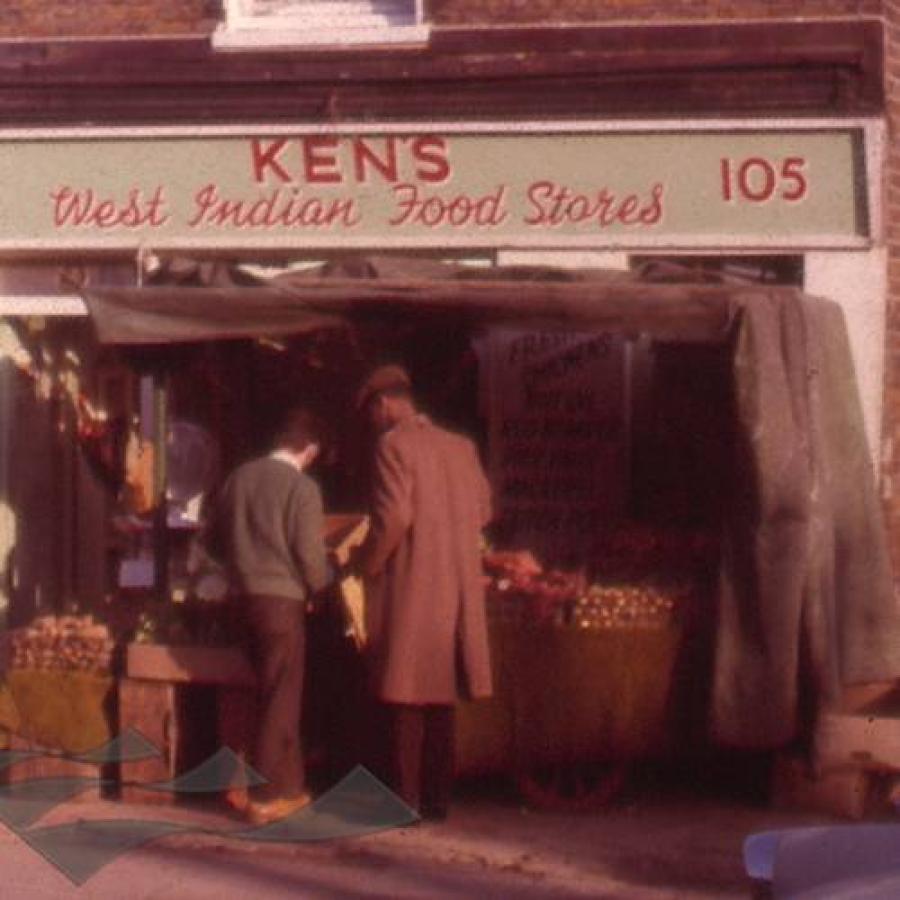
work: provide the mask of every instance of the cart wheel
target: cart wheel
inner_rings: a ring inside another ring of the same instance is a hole
[[[539,809],[575,811],[597,809],[607,805],[617,797],[627,783],[632,765],[628,761],[602,762],[558,763],[532,767],[516,776],[517,787],[522,798],[530,805]]]

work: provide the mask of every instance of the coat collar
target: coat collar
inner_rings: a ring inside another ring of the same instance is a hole
[[[420,427],[430,425],[431,421],[429,417],[423,413],[416,413],[397,422],[389,431],[407,430],[416,427]]]

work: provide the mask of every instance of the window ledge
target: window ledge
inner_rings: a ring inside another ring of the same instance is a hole
[[[213,48],[219,50],[248,50],[263,49],[267,50],[317,48],[354,48],[364,46],[403,45],[427,45],[430,34],[430,26],[423,24],[386,26],[323,28],[275,27],[271,24],[261,25],[235,26],[220,25],[213,33],[211,38]]]

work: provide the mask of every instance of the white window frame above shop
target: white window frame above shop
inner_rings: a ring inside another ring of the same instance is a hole
[[[425,21],[424,0],[223,0],[223,20],[212,36],[213,47],[224,50],[255,49],[336,48],[387,45],[420,45],[427,42],[430,28]]]

